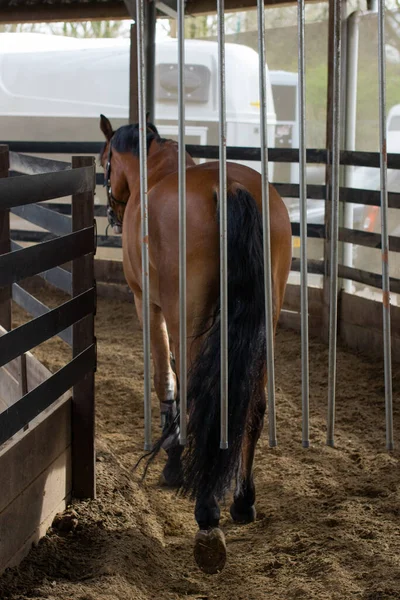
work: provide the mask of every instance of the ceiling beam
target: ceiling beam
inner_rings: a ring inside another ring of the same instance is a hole
[[[0,7],[0,23],[8,24],[19,23],[50,22],[101,20],[109,20],[132,19],[134,0],[108,0],[104,1],[85,2],[70,4],[41,4],[16,7]],[[215,0],[186,0],[186,15],[216,14],[216,5]],[[225,0],[225,11],[229,12],[256,8],[256,0]],[[293,5],[295,1],[281,0],[264,0],[265,6],[278,6]],[[173,4],[171,0],[159,0],[172,12],[167,14],[172,18],[173,10]],[[159,12],[164,12],[161,6]]]
[[[0,23],[6,23],[8,24],[17,23],[51,22],[101,20],[106,20],[110,19],[117,20],[130,18],[128,11],[123,1],[118,2],[113,1],[73,4],[46,4],[30,5],[15,7],[0,7]]]
[[[215,0],[187,0],[185,10],[185,15],[202,15],[213,14],[217,13]],[[256,9],[257,7],[257,0],[225,0],[225,13],[243,10]],[[293,1],[289,0],[264,0],[264,6],[291,6],[296,4],[296,0]],[[321,0],[309,0],[313,2]],[[308,4],[310,2],[306,0]]]

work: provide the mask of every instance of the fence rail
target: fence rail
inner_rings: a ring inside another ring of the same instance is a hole
[[[10,164],[10,170],[18,173],[22,173],[28,175],[60,171],[65,170],[71,170],[71,164],[67,162],[22,154],[15,152],[9,152]]]
[[[0,414],[0,444],[4,443],[17,432],[22,429],[47,408],[57,399],[80,381],[87,374],[95,369],[96,361],[96,356],[95,345],[93,344],[85,350],[70,362],[33,390],[25,395],[17,402]],[[94,490],[91,493],[82,497],[89,497],[94,494]]]
[[[361,204],[380,207],[380,192],[373,190],[367,190],[355,188],[342,188],[340,190],[340,201],[344,203]],[[286,183],[272,183],[281,196],[285,198],[299,198],[299,185]],[[311,184],[307,186],[307,198],[310,200],[318,200],[325,201],[326,197],[326,186]],[[64,214],[70,214],[71,208],[69,204],[61,203],[54,203],[48,204],[44,203],[42,205]],[[400,193],[389,192],[388,196],[389,204],[389,208],[400,209]],[[95,216],[102,217],[106,217],[106,207],[102,205],[95,205]],[[96,185],[103,185],[104,181],[104,175],[99,173],[96,176]]]
[[[93,225],[92,226],[61,237],[32,246],[15,251],[11,253],[0,256],[0,287],[6,286],[62,264],[75,259],[82,255],[94,252],[95,244],[95,229]]]
[[[339,230],[339,241],[354,244],[365,247],[381,249],[381,235],[376,233],[340,227]],[[48,241],[46,240],[56,239],[53,234],[47,232],[16,229],[11,229],[11,239],[34,243]],[[122,238],[118,236],[108,236],[97,233],[97,247],[122,248]],[[307,226],[307,238],[324,239],[326,231],[325,225],[309,223]],[[400,238],[397,236],[389,236],[389,249],[393,252],[400,253]],[[295,222],[291,224],[292,226],[292,235],[296,237],[300,236],[300,224]]]
[[[19,153],[65,154],[99,154],[104,146],[101,142],[42,142],[8,141],[0,143],[9,145],[10,150]],[[340,164],[344,165],[380,168],[380,152],[346,151],[340,151]],[[261,151],[259,147],[254,148],[248,147],[227,147],[227,160],[243,160],[261,162]],[[268,158],[269,162],[299,163],[299,150],[287,148],[268,148]],[[194,158],[219,159],[219,147],[208,145],[193,145],[187,144],[186,151]],[[327,149],[307,149],[306,156],[306,162],[310,164],[329,164]],[[400,169],[400,154],[388,154],[388,168],[395,169]]]
[[[49,270],[44,271],[38,274],[42,278],[48,282],[66,293],[71,295],[72,291],[72,276],[70,272],[63,268],[57,266]],[[17,250],[23,247],[17,243],[13,240],[11,243],[12,250]],[[16,285],[14,283],[13,287]]]
[[[90,191],[93,189],[94,173],[93,168],[84,167],[67,171],[61,171],[54,173],[46,173],[35,175],[22,175],[18,177],[7,178],[2,180],[2,208],[5,209],[44,201]]]
[[[51,231],[55,234],[60,235],[65,235],[71,233],[72,227],[71,218],[67,216],[52,210],[50,204],[49,208],[39,205],[26,205],[12,208],[11,212],[21,218],[29,221],[34,224]]]
[[[26,311],[30,315],[34,317],[38,317],[50,312],[50,309],[44,304],[28,292],[23,288],[17,284],[13,284],[12,289],[12,297],[13,301]],[[64,341],[72,347],[72,329],[70,327],[61,331],[57,335]]]

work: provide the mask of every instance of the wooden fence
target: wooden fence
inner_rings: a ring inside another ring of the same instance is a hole
[[[96,346],[94,334],[94,319],[96,290],[94,276],[95,229],[93,210],[95,171],[93,158],[82,157],[74,158],[70,170],[7,179],[9,156],[7,146],[0,146],[0,438],[0,484],[2,491],[0,502],[0,571],[17,562],[44,533],[56,513],[65,507],[71,497],[95,497],[94,408],[94,374],[96,363]],[[72,347],[72,360],[53,375],[28,351],[57,334]],[[54,239],[23,248],[9,238],[9,215],[11,211],[51,231]],[[38,274],[73,297],[56,308],[50,309],[19,285],[22,280]],[[62,215],[36,202],[72,195],[71,216]],[[11,328],[11,298],[35,318],[15,329]],[[62,269],[60,265],[72,262],[72,272]]]

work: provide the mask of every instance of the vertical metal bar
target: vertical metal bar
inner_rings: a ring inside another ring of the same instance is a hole
[[[186,164],[185,141],[185,79],[184,74],[185,66],[184,43],[184,0],[178,0],[178,124],[179,171],[179,312],[180,334],[180,428],[180,444],[185,446],[187,434],[187,324],[186,301]]]
[[[217,0],[218,24],[218,72],[219,92],[218,96],[219,106],[219,188],[220,210],[219,216],[220,224],[220,270],[221,334],[221,412],[220,435],[220,449],[228,449],[228,287],[227,282],[228,268],[227,245],[227,193],[226,170],[226,112],[225,77],[225,41],[224,0]]]
[[[393,410],[392,387],[391,344],[390,294],[389,270],[388,204],[387,181],[387,144],[386,121],[386,75],[385,52],[385,9],[384,0],[378,0],[378,52],[379,74],[379,118],[380,140],[380,172],[381,206],[382,250],[382,280],[383,302],[383,323],[384,357],[385,398],[386,418],[386,446],[388,450],[394,450],[393,431]]]
[[[148,208],[147,185],[147,145],[146,132],[147,128],[146,119],[145,60],[144,27],[144,0],[136,0],[137,28],[138,81],[139,131],[140,157],[140,191],[141,213],[142,257],[142,308],[144,363],[144,405],[145,439],[144,448],[146,452],[152,449],[151,422],[151,392],[150,349],[150,309],[149,286],[149,259],[148,236]]]
[[[300,193],[300,229],[301,251],[301,329],[302,375],[302,444],[305,448],[309,447],[309,342],[308,319],[308,283],[307,260],[307,193],[306,170],[306,138],[305,89],[305,0],[298,0],[298,32],[299,40],[298,63],[299,93],[298,97],[299,103],[299,171]]]
[[[346,150],[355,150],[356,144],[357,99],[358,67],[359,37],[359,27],[360,17],[364,14],[360,11],[356,11],[348,17],[347,36],[346,78],[345,95],[345,120],[344,141]],[[353,229],[354,204],[346,202],[344,206],[344,227]],[[343,265],[353,267],[353,244],[344,243]],[[345,187],[351,187],[353,178],[354,167],[350,166],[344,166],[344,183]],[[351,293],[353,285],[351,280],[346,279],[343,286],[344,290]]]
[[[267,116],[266,70],[265,59],[265,19],[264,4],[263,0],[258,0],[257,4],[258,24],[259,79],[260,109],[260,132],[261,154],[263,231],[264,269],[265,302],[266,322],[267,368],[268,378],[267,382],[268,398],[269,436],[269,443],[272,448],[277,445],[276,432],[275,395],[274,351],[273,334],[273,316],[271,268],[269,196],[268,163]]]
[[[335,410],[336,376],[337,334],[337,321],[338,305],[337,301],[338,285],[338,241],[339,219],[339,172],[340,150],[340,136],[341,62],[341,18],[342,12],[341,8],[342,0],[333,0],[334,4],[333,9],[333,96],[332,133],[332,149],[330,153],[332,160],[331,220],[330,284],[329,340],[328,392],[327,441],[327,445],[334,446],[334,428]]]

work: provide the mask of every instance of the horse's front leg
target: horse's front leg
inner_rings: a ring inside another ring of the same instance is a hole
[[[168,459],[160,480],[160,484],[171,486],[179,485],[182,477],[180,460],[183,448],[179,444],[179,429],[175,418],[177,414],[177,377],[171,365],[170,348],[169,338],[166,324],[161,308],[151,302],[150,307],[151,346],[154,369],[154,385],[160,404],[161,419],[164,437],[162,447],[167,451]],[[135,294],[135,304],[140,321],[142,318],[142,299],[139,294]]]

